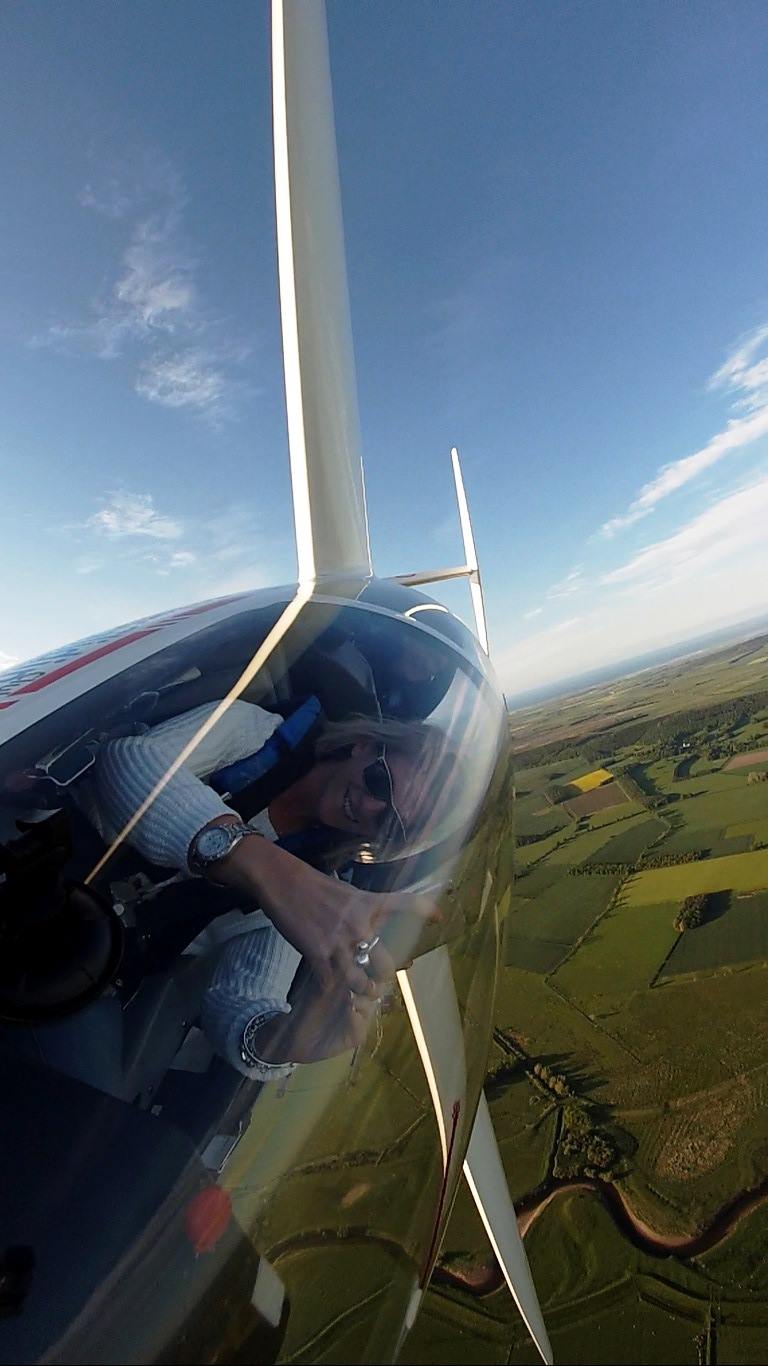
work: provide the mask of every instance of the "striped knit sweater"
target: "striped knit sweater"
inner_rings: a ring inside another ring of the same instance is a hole
[[[260,1061],[254,1050],[258,1028],[278,1014],[290,1012],[287,995],[300,961],[299,952],[282,937],[261,910],[244,916],[237,910],[213,922],[187,952],[207,952],[224,944],[203,1003],[200,1022],[213,1048],[248,1078],[276,1079],[292,1072],[293,1064],[270,1065]],[[232,813],[223,800],[203,781],[209,774],[260,749],[282,719],[250,703],[235,701],[159,793],[127,838],[146,859],[188,875],[187,854],[192,838],[216,816]],[[96,818],[105,839],[110,841],[122,830],[218,704],[211,703],[170,719],[142,735],[115,739],[102,747],[93,777]],[[267,838],[277,838],[265,811],[248,823]]]

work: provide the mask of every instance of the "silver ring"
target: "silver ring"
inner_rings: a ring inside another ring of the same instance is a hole
[[[357,943],[355,947],[354,959],[357,965],[364,968],[370,965],[370,955],[372,951],[379,942],[380,936],[376,936],[369,941],[364,940]]]

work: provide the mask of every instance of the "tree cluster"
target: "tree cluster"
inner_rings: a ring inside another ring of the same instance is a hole
[[[571,876],[600,876],[619,874],[623,877],[650,869],[667,867],[690,863],[703,859],[707,855],[707,850],[691,850],[676,854],[659,854],[646,857],[642,856],[635,862],[621,861],[607,862],[593,861],[570,866],[567,873]]]
[[[624,795],[628,801],[634,801],[644,805],[648,804],[649,795],[638,783],[630,770],[617,775],[616,780]]]
[[[643,870],[655,868],[660,868],[699,861],[707,856],[708,851],[703,849],[696,849],[674,854],[660,854],[641,857],[636,866],[639,870]]]
[[[573,1097],[574,1092],[566,1076],[555,1072],[545,1064],[536,1061],[531,1070],[533,1075],[543,1088],[559,1098]]]
[[[628,863],[589,862],[576,865],[571,865],[568,869],[568,876],[600,876],[620,874],[626,876],[635,871],[635,865]]]
[[[674,921],[674,929],[680,933],[688,929],[693,929],[702,924],[706,916],[710,899],[709,894],[695,894],[684,899]]]
[[[562,1126],[555,1166],[555,1174],[560,1177],[573,1178],[581,1175],[606,1180],[612,1179],[620,1155],[610,1134],[597,1123],[588,1105],[564,1105],[562,1113]]]

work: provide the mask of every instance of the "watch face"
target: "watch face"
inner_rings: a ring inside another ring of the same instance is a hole
[[[214,827],[202,833],[198,838],[195,852],[198,859],[205,863],[213,862],[224,856],[230,848],[231,842],[231,835],[229,831],[220,827]]]

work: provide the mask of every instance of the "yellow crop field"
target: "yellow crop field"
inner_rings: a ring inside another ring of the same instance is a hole
[[[633,876],[625,888],[625,903],[632,906],[655,905],[665,901],[677,901],[695,894],[731,890],[738,894],[768,888],[768,849],[650,870]]]
[[[589,792],[607,782],[611,780],[613,776],[609,771],[604,768],[600,768],[575,779],[570,780],[570,785],[577,788],[583,793]]]

